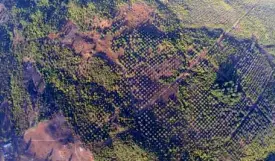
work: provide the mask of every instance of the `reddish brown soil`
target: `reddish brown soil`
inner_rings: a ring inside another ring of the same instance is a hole
[[[97,27],[101,29],[103,29],[111,27],[113,22],[111,20],[107,19],[100,18],[97,16],[96,15],[93,21],[93,26],[97,28]]]
[[[178,68],[181,64],[180,60],[175,57],[172,57],[168,59],[160,64],[154,65],[153,67],[149,67],[147,75],[152,79],[155,80],[159,80],[162,76],[166,77],[170,77],[174,75],[174,73]]]
[[[58,38],[59,35],[54,33],[50,33],[48,36],[48,38],[52,40]]]
[[[95,48],[96,52],[101,52],[106,54],[109,58],[115,62],[117,62],[119,57],[120,56],[124,54],[124,51],[121,47],[120,50],[117,52],[116,52],[111,49],[113,37],[110,35],[105,36],[103,39],[101,39],[99,34],[98,33],[94,33],[93,35],[92,33],[92,36],[95,42],[96,46]]]
[[[102,38],[100,34],[101,33],[95,32],[97,31],[85,32],[79,32],[76,26],[73,22],[69,21],[68,21],[66,25],[65,25],[60,33],[56,34],[51,34],[47,36],[51,39],[58,39],[64,44],[69,46],[73,48],[77,54],[79,54],[86,60],[92,56],[96,53],[105,53],[108,58],[113,61],[116,62],[118,61],[118,57],[124,54],[124,50],[121,48],[116,52],[111,49],[112,42],[113,38],[110,34]]]
[[[152,12],[153,12],[153,8],[144,3],[138,3],[138,2],[131,5],[133,6],[129,7],[129,5],[125,5],[120,8],[120,13],[118,17],[121,19],[123,19],[128,27],[133,28],[137,27],[138,26],[143,23],[144,23],[149,20]]]
[[[23,36],[21,35],[14,29],[13,32],[13,36],[14,36],[13,40],[13,44],[14,46],[20,43],[21,42],[25,41],[24,40]]]
[[[24,141],[31,143],[28,149],[29,153],[33,154],[37,159],[46,159],[47,157],[54,161],[68,160],[71,159],[71,161],[94,161],[92,153],[88,150],[82,147],[80,142],[75,140],[70,142],[68,141],[64,141],[64,139],[67,139],[69,131],[68,127],[64,125],[64,118],[57,118],[60,120],[56,120],[47,121],[39,123],[37,127],[27,130],[24,135]]]
[[[113,51],[111,48],[113,37],[112,35],[108,35],[104,37],[101,37],[101,34],[95,30],[88,32],[80,32],[77,27],[72,21],[68,21],[66,25],[63,28],[60,33],[52,33],[48,35],[48,39],[59,39],[63,44],[71,46],[75,51],[75,52],[79,54],[86,60],[96,53],[105,53],[108,58],[114,62],[119,64],[118,60],[120,56],[124,54],[124,50],[125,49],[121,48],[117,51]],[[118,14],[114,21],[102,18],[96,16],[94,17],[93,26],[102,29],[109,28],[117,21],[125,21],[126,28],[121,26],[121,29],[113,36],[119,35],[123,32],[128,28],[134,28],[147,21],[150,19],[150,16],[154,9],[144,3],[134,3],[130,8],[129,5],[125,5],[119,8]],[[89,41],[86,40],[89,39]]]
[[[207,52],[209,52],[205,49],[203,50],[202,50],[200,54],[195,58],[190,61],[189,60],[189,65],[188,69],[191,69],[197,65],[201,60],[205,59],[206,55],[207,57]]]

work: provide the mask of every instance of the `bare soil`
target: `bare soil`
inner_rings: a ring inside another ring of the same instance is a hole
[[[144,3],[138,2],[131,5],[132,6],[126,5],[122,6],[119,11],[119,15],[118,17],[119,19],[123,19],[128,27],[133,28],[135,28],[139,26],[139,25],[144,23],[150,19],[152,12],[153,14],[154,9],[146,4]]]
[[[96,53],[104,53],[109,59],[118,64],[119,64],[118,60],[120,56],[124,54],[124,49],[119,47],[118,51],[113,51],[111,48],[113,39],[115,35],[119,35],[127,29],[135,28],[144,23],[148,21],[152,12],[153,12],[153,8],[144,3],[137,2],[133,4],[130,8],[129,5],[125,5],[119,8],[118,14],[114,21],[108,19],[100,18],[95,16],[94,21],[94,26],[97,28],[104,29],[109,28],[118,21],[124,21],[126,26],[126,28],[121,26],[121,29],[114,35],[107,35],[102,37],[100,33],[95,30],[92,30],[88,32],[80,32],[77,27],[72,21],[68,21],[66,25],[63,28],[60,33],[52,33],[48,35],[48,39],[60,39],[62,43],[70,46],[74,49],[76,53],[80,54],[86,60]]]
[[[83,147],[80,141],[76,140],[73,136],[68,127],[63,117],[58,117],[49,121],[45,121],[40,123],[35,127],[26,131],[24,135],[24,140],[29,144],[28,151],[30,153],[38,159],[50,159],[54,161],[61,161],[65,160],[76,161],[94,161],[93,154],[88,150]]]

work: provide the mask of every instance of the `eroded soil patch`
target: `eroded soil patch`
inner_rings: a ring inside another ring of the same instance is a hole
[[[67,125],[64,117],[57,117],[52,120],[41,122],[35,127],[26,131],[24,135],[24,140],[28,143],[27,148],[28,152],[34,156],[39,159],[49,159],[57,161],[58,160],[82,161],[94,161],[93,156],[91,152],[83,147],[80,141],[75,138]]]

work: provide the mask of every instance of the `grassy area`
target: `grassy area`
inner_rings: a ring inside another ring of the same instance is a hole
[[[120,140],[115,140],[117,141],[114,141],[112,146],[103,148],[100,152],[96,153],[95,158],[95,160],[102,161],[110,161],[115,158],[116,159],[120,161],[127,161],[131,160],[136,161],[148,161],[155,160],[156,158],[154,155],[145,151],[138,146],[131,142],[130,141],[124,142]]]

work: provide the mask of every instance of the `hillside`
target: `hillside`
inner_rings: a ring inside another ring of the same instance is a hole
[[[235,1],[211,0],[164,1],[132,0],[95,1],[69,0],[26,0],[20,1],[0,0],[0,112],[1,156],[8,160],[56,160],[60,159],[73,160],[94,160],[141,161],[161,160],[253,160],[269,158],[275,150],[273,145],[275,94],[274,33],[272,0],[257,1],[239,0]]]

